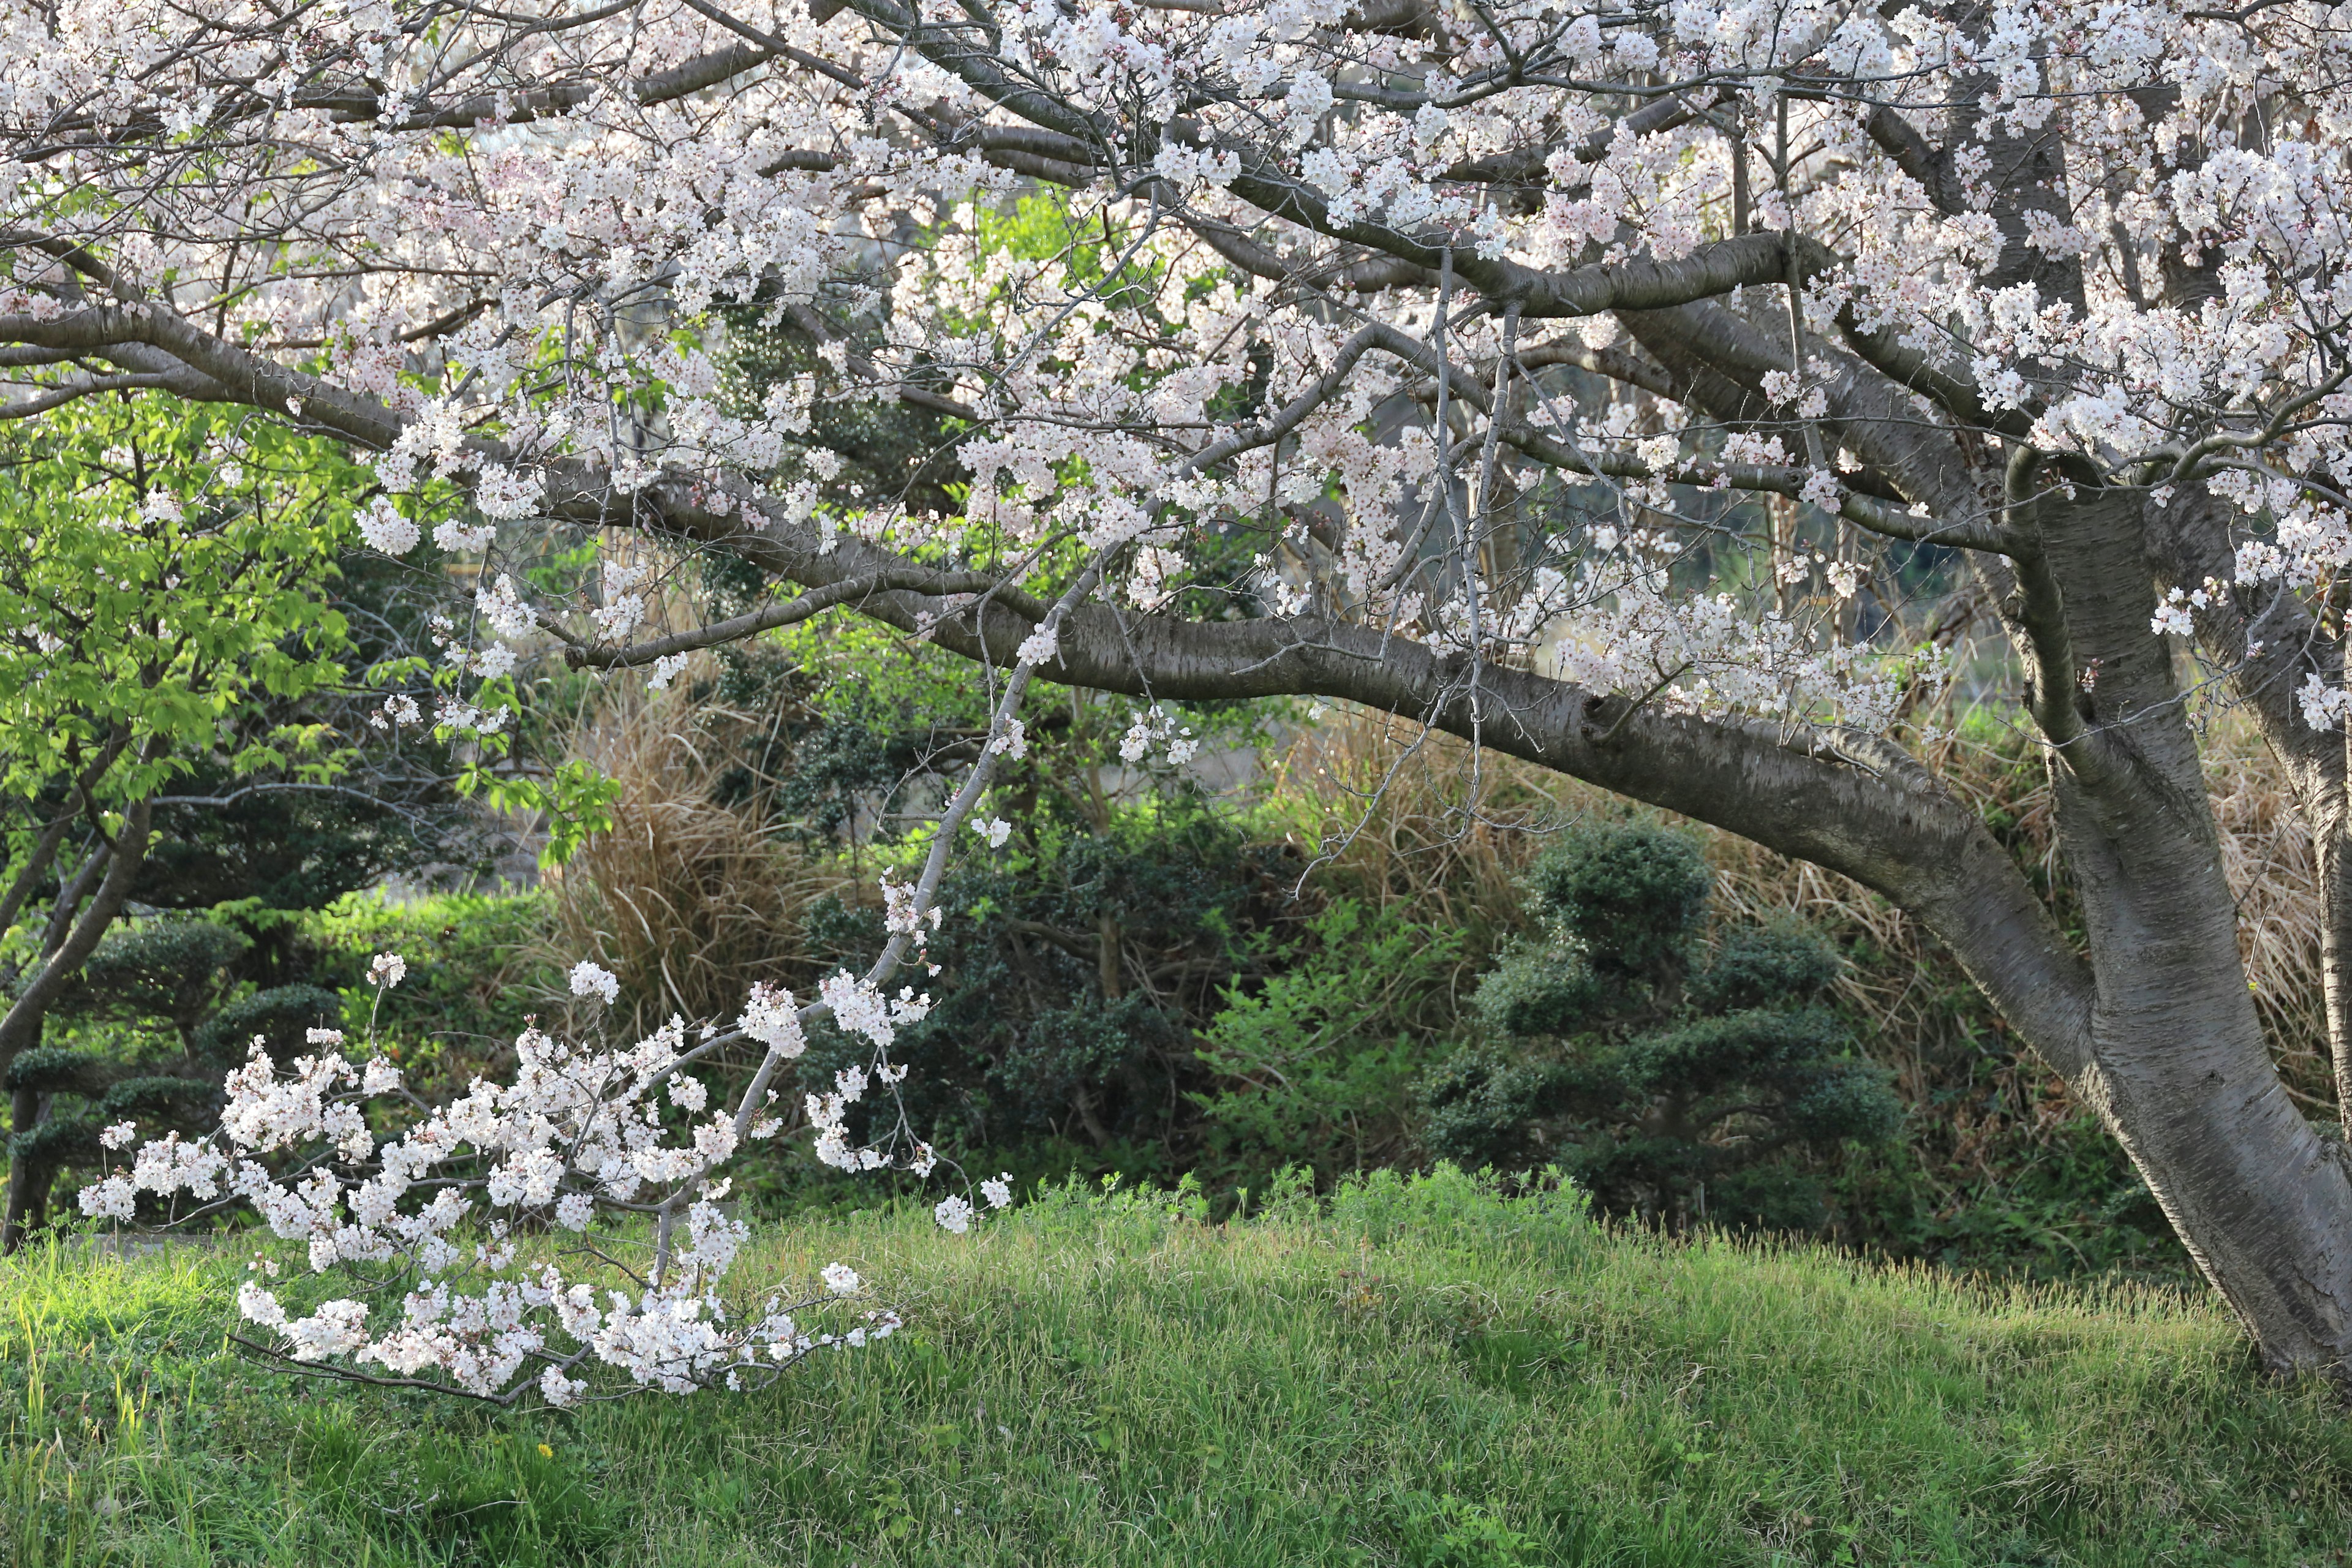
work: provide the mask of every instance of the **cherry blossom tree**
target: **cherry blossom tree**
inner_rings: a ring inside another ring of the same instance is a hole
[[[1017,698],[1031,677],[1140,698],[1130,761],[1185,743],[1168,702],[1305,693],[1401,713],[1845,873],[1893,900],[1955,951],[2010,1024],[2109,1126],[2272,1368],[2344,1371],[2352,1342],[2352,1174],[2281,1086],[2249,998],[2199,758],[2199,704],[2242,704],[2277,752],[2319,850],[2336,1076],[2352,1082],[2352,824],[2346,800],[2346,216],[2352,27],[2312,0],[2222,9],[2120,0],[1926,4],[1343,0],[536,0],[495,9],[436,0],[0,0],[0,352],[18,420],[111,393],[243,405],[373,463],[362,528],[377,549],[478,560],[477,589],[434,722],[457,735],[501,721],[463,680],[498,681],[532,637],[559,638],[578,665],[671,679],[689,653],[840,608],[969,658],[1003,701],[945,826],[967,821],[994,756],[1025,746]],[[1930,763],[1919,715],[1955,626],[1996,618],[2021,675],[2006,706],[2047,755],[2079,942]],[[700,558],[759,584],[749,608],[698,619],[670,567]],[[594,536],[604,560],[568,589],[523,570],[531,540]],[[809,1005],[887,1030],[894,957]],[[937,858],[891,912],[901,948],[926,922]]]

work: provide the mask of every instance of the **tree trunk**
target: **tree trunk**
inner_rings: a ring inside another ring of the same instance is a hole
[[[2341,1162],[2293,1104],[2270,1057],[2236,944],[2236,903],[2223,870],[2220,837],[2168,647],[2148,630],[2156,602],[2149,576],[2115,569],[2142,556],[2143,498],[2121,489],[2067,502],[2045,496],[2034,507],[2042,559],[2021,564],[2021,591],[2007,607],[2038,682],[2035,704],[2047,734],[2062,853],[2083,902],[2095,990],[2085,1058],[2067,1078],[2123,1145],[2198,1265],[2243,1318],[2273,1369],[2324,1369],[2342,1382],[2352,1335],[2352,1184]],[[2036,575],[2044,574],[2062,616],[2053,624],[2037,604]]]
[[[150,837],[152,805],[143,799],[130,806],[107,854],[104,874],[92,891],[78,878],[74,887],[62,890],[40,960],[0,1020],[0,1076],[21,1052],[39,1043],[48,1007],[73,979],[122,908],[144,859]],[[36,1212],[44,1213],[51,1173],[19,1156],[11,1147],[9,1193],[4,1215],[0,1214],[0,1252],[13,1251],[20,1244]],[[17,1135],[30,1132],[24,1093],[12,1095],[12,1122]],[[85,896],[89,902],[75,913]]]
[[[36,1215],[36,1163],[12,1140],[8,1163],[8,1186],[4,1217],[0,1217],[0,1249],[13,1250],[26,1234],[40,1223]],[[28,1088],[17,1088],[11,1093],[11,1126],[16,1138],[29,1138],[39,1119],[39,1094]],[[40,1180],[37,1207],[45,1211],[48,1181]]]
[[[49,1199],[57,1176],[56,1168],[45,1163],[25,1162],[12,1158],[10,1164],[10,1185],[7,1216],[14,1238],[9,1244],[9,1251],[22,1246],[26,1239],[38,1235],[48,1224]],[[20,1204],[18,1194],[20,1189],[24,1195]]]
[[[2294,1104],[2273,1065],[2237,955],[2234,914],[2217,846],[2182,833],[2154,845],[2117,836],[2085,793],[2068,780],[2059,786],[2061,830],[2067,864],[2083,893],[2096,983],[2086,1062],[2067,1079],[2122,1144],[2197,1264],[2242,1316],[2272,1370],[2323,1370],[2343,1383],[2352,1306],[2352,1189],[2336,1145],[2324,1142]]]

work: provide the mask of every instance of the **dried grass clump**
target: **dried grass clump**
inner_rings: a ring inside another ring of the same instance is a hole
[[[1271,773],[1271,799],[1316,880],[1337,896],[1355,899],[1366,908],[1463,934],[1463,951],[1443,984],[1405,1009],[1410,1026],[1429,1034],[1448,1033],[1497,948],[1525,925],[1517,879],[1561,817],[1561,794],[1582,786],[1534,766],[1380,712],[1348,708],[1292,735]]]
[[[1349,709],[1293,735],[1273,771],[1273,794],[1290,821],[1290,836],[1331,886],[1377,910],[1405,903],[1422,919],[1459,928],[1494,922],[1519,901],[1515,880],[1562,816],[1561,795],[1582,786],[1537,767],[1384,713]]]
[[[2210,791],[2221,832],[2224,868],[2238,902],[2240,944],[2255,1002],[2292,1090],[2312,1106],[2333,1110],[2321,958],[2322,907],[2314,846],[2274,759],[2248,722],[2215,725],[2204,751]]]
[[[635,1027],[646,1030],[674,1011],[691,1020],[732,1017],[755,981],[808,989],[815,966],[803,940],[803,921],[811,901],[845,880],[822,857],[779,833],[761,787],[724,803],[716,796],[720,777],[760,750],[756,743],[772,720],[690,697],[683,680],[665,692],[635,687],[612,690],[574,729],[571,750],[622,785],[612,831],[593,836],[551,882],[552,939],[568,963],[589,957],[617,975]]]

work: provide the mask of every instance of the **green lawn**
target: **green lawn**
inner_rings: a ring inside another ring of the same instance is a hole
[[[1561,1200],[1504,1203],[1447,1175],[1404,1189],[1391,1181],[1310,1211],[1217,1227],[1171,1214],[1165,1200],[1062,1196],[957,1238],[917,1217],[864,1216],[799,1226],[741,1268],[794,1270],[845,1258],[908,1313],[909,1330],[878,1350],[824,1356],[761,1394],[637,1398],[577,1415],[491,1415],[451,1402],[331,1386],[254,1369],[220,1354],[237,1264],[198,1255],[122,1261],[51,1251],[0,1265],[0,1525],[17,1563],[559,1563],[1095,1564],[2342,1563],[2352,1531],[2352,1427],[2321,1388],[2265,1385],[2216,1305],[2154,1291],[1984,1290],[1923,1272],[1867,1269],[1823,1252],[1660,1241],[1599,1231]]]

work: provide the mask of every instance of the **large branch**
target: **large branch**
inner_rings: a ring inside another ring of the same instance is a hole
[[[1062,684],[1155,699],[1210,700],[1294,695],[1351,701],[1408,718],[1723,829],[1846,875],[1890,898],[1950,946],[2010,1020],[2055,1069],[2071,1076],[2084,1068],[2092,983],[2016,865],[1969,807],[1899,750],[1859,738],[1784,733],[1770,723],[1674,714],[1526,670],[1480,664],[1360,625],[1312,617],[1203,623],[1129,614],[1099,603],[1076,609],[1063,625],[1057,658],[1038,673]],[[813,529],[776,520],[756,531],[698,503],[681,482],[644,491],[647,523],[693,542],[730,549],[767,573],[814,589],[877,581],[909,565],[866,542],[841,538],[825,552]],[[976,661],[1009,668],[1034,622],[1012,606],[902,590],[858,595],[857,610]]]
[[[394,133],[469,128],[501,117],[507,123],[524,123],[572,111],[606,93],[607,84],[583,79],[503,96],[485,93],[439,106],[420,106],[389,124]],[[774,41],[760,44],[747,42],[711,51],[629,84],[627,93],[645,107],[677,101],[782,57],[857,86],[859,79],[839,67]],[[46,126],[47,142],[29,146],[18,156],[27,163],[40,163],[100,141],[108,145],[130,145],[164,136],[167,128],[161,117],[137,117],[101,135],[102,122],[89,116],[68,116]],[[320,111],[341,123],[367,123],[382,120],[388,97],[364,83],[349,82],[307,88],[293,95],[292,108]],[[271,106],[255,98],[250,104],[257,111]]]
[[[1523,318],[1582,317],[1617,310],[1661,309],[1818,270],[1835,262],[1830,251],[1808,237],[1760,232],[1710,243],[1672,261],[1648,258],[1559,270],[1537,268],[1476,254],[1475,247],[1454,251],[1430,236],[1409,234],[1376,223],[1337,223],[1321,194],[1249,145],[1223,143],[1196,121],[1180,115],[1168,125],[1169,137],[1181,144],[1234,152],[1241,158],[1242,170],[1228,189],[1267,214],[1417,268],[1434,269],[1449,260],[1461,279],[1490,300],[1516,305]],[[849,6],[997,106],[1068,142],[1066,155],[1076,162],[1080,148],[1101,149],[1091,161],[1108,165],[1116,148],[1132,141],[1132,165],[1146,169],[1159,150],[1159,135],[1135,127],[1132,136],[1004,69],[968,43],[962,29],[929,23],[894,0],[849,0]]]
[[[1860,358],[1815,341],[1807,344],[1837,368],[1821,386],[1827,403],[1824,436],[1854,452],[1866,468],[1884,476],[1908,500],[1924,507],[1949,533],[1929,535],[1949,543],[2005,550],[2009,545],[1993,525],[2000,500],[1955,434],[1921,416],[1923,413],[1885,374]],[[1791,411],[1777,409],[1761,390],[1765,374],[1796,368],[1785,336],[1769,335],[1720,303],[1696,303],[1667,310],[1624,312],[1620,319],[1635,340],[1675,375],[1680,398],[1734,426],[1799,422]]]

